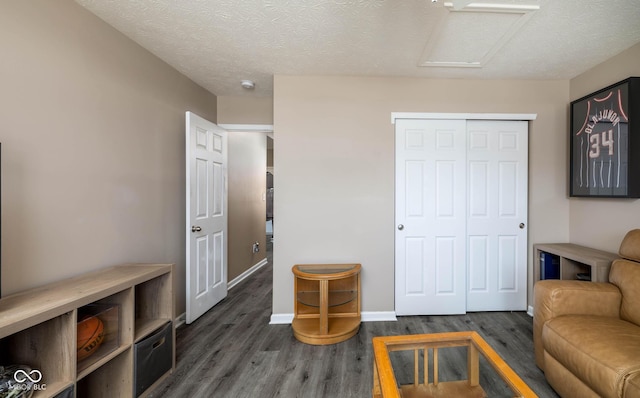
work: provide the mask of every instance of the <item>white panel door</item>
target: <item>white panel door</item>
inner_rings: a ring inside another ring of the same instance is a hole
[[[525,310],[527,295],[527,231],[528,123],[523,121],[468,120],[467,125],[467,193],[468,199],[467,222],[468,270],[467,311]]]
[[[465,121],[423,120],[402,119],[396,121],[396,248],[395,252],[396,272],[395,287],[396,311],[398,315],[446,314],[465,314],[466,306],[466,253],[465,174]]]
[[[188,111],[186,117],[186,220],[186,322],[191,323],[224,298],[227,294],[227,132],[214,124]]]

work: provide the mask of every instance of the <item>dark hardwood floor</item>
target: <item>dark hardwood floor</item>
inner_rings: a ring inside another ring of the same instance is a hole
[[[363,322],[358,334],[349,340],[338,344],[326,346],[312,346],[298,342],[292,335],[290,325],[269,325],[271,313],[272,271],[270,254],[268,264],[228,292],[228,297],[194,323],[180,327],[177,331],[177,364],[175,373],[153,391],[151,397],[230,397],[234,398],[303,397],[370,397],[372,386],[372,367],[373,355],[371,341],[373,336],[439,332],[462,330],[476,330],[540,397],[558,397],[545,380],[544,375],[534,364],[532,336],[532,318],[523,312],[490,312],[451,316],[420,316],[398,317],[398,322]],[[466,374],[466,354],[458,349],[440,350],[440,381],[453,380]],[[488,386],[488,396],[510,396],[504,384],[491,372],[481,372],[481,383]],[[398,366],[397,375],[399,381],[410,376],[403,374],[403,367]],[[394,353],[393,361],[400,363],[400,353]]]

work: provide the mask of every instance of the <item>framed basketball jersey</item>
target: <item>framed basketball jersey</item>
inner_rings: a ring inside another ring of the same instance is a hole
[[[570,153],[570,197],[607,197],[636,198],[640,197],[640,77],[632,77],[571,102]]]

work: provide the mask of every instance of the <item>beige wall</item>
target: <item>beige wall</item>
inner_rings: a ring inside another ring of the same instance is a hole
[[[239,96],[217,96],[218,124],[248,124],[273,125],[273,99],[269,97]]]
[[[570,202],[570,236],[571,242],[593,247],[617,253],[621,241],[627,231],[636,228],[640,228],[640,199],[600,199],[572,198]],[[631,76],[640,76],[640,43],[584,73],[570,81],[570,99],[574,100]]]
[[[189,110],[216,121],[216,97],[203,89],[72,1],[31,0],[27,1],[3,1],[0,5],[0,46],[2,50],[0,104],[0,138],[2,149],[2,292],[7,294],[95,269],[125,262],[175,262],[178,266],[177,311],[184,312],[184,244],[185,218],[184,113]]]
[[[532,272],[531,244],[538,242],[569,241],[569,203],[566,193],[566,175],[568,81],[496,81],[395,78],[275,76],[274,89],[275,173],[278,179],[274,212],[277,216],[274,250],[274,285],[273,314],[287,314],[293,311],[292,264],[315,262],[359,262],[363,264],[362,285],[363,311],[394,311],[394,127],[391,123],[391,112],[456,112],[537,113],[538,118],[530,124],[529,235],[529,276]]]
[[[249,132],[228,132],[228,150],[229,154],[228,173],[229,224],[228,231],[228,280],[231,281],[253,266],[259,263],[266,258],[266,203],[263,199],[266,189],[266,168],[267,160],[266,137],[265,133]],[[257,253],[252,253],[252,244],[257,241],[261,250]]]

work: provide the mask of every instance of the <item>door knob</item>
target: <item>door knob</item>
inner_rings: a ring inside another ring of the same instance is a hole
[[[525,228],[525,224],[524,223],[520,223],[519,226],[520,229],[524,229]]]
[[[404,225],[402,224],[400,224],[397,226],[398,230],[402,230],[404,229]]]
[[[199,226],[192,226],[191,231],[194,232],[199,232],[203,229]]]

